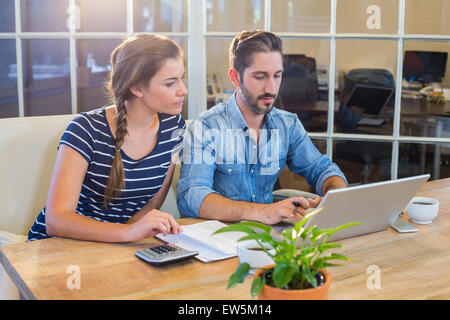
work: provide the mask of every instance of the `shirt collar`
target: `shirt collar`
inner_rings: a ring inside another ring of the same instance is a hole
[[[227,106],[226,111],[232,127],[234,129],[243,129],[244,131],[248,130],[247,124],[237,104],[236,95],[236,90],[233,95],[229,99],[227,102]],[[270,132],[270,129],[277,129],[274,121],[272,115],[274,111],[274,107],[268,114],[266,114],[262,128],[267,128]]]

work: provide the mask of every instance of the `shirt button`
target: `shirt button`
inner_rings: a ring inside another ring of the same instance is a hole
[[[229,167],[228,172],[232,172],[232,169],[230,168]]]
[[[256,149],[256,145],[253,145],[253,149]]]

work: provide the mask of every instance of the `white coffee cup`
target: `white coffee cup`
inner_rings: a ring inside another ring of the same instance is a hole
[[[419,224],[428,224],[432,223],[432,220],[437,216],[439,209],[439,203],[436,199],[425,197],[414,197],[409,203],[406,208],[406,212],[412,222]]]
[[[241,263],[248,263],[251,268],[261,268],[267,265],[273,264],[274,262],[272,258],[264,251],[262,249],[256,241],[252,240],[248,241],[239,242],[237,252]],[[265,246],[271,254],[275,254],[275,249],[273,249],[267,244]],[[252,275],[257,270],[255,269],[251,269],[250,272]]]

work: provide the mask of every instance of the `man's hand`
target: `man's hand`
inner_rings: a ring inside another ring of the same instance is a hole
[[[255,218],[256,220],[269,225],[275,224],[287,218],[294,218],[300,220],[308,213],[306,209],[318,207],[317,206],[322,198],[312,199],[307,199],[303,197],[291,197],[293,198],[288,198],[281,201],[270,204],[266,204],[258,214]]]

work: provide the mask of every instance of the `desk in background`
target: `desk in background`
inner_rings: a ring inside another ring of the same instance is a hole
[[[25,243],[15,244],[0,247],[0,260],[25,299],[167,299],[180,300],[203,299],[250,299],[251,278],[234,288],[226,290],[228,279],[239,263],[238,257],[206,264],[195,259],[158,268],[149,265],[134,256],[135,251],[160,242],[152,238],[137,243],[113,244],[55,238]],[[441,202],[438,216],[431,225],[418,225],[419,233],[401,234],[390,229],[384,231],[339,241],[345,248],[339,252],[354,259],[343,266],[328,269],[333,278],[328,299],[450,299],[450,178],[428,182],[420,190],[418,195],[433,197]],[[367,271],[370,266],[377,266],[380,270],[381,289],[368,289],[367,284],[368,276]],[[68,271],[70,266],[79,266],[81,278],[81,289],[68,289],[67,282],[71,275]],[[199,222],[195,219],[180,219],[180,223],[184,225]]]

